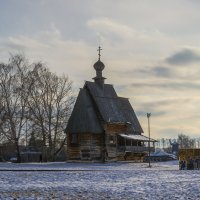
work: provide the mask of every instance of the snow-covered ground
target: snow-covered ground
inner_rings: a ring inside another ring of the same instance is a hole
[[[38,164],[34,163],[28,164],[0,163],[0,199],[30,199],[28,200],[37,199],[76,199],[92,199],[96,200],[101,199],[134,199],[139,200],[145,199],[149,200],[180,199],[184,200],[189,199],[200,200],[200,171],[178,171],[178,161],[171,161],[173,162],[154,163],[150,169],[147,163],[130,163],[126,162],[101,164],[77,163],[44,163]],[[38,170],[36,171],[2,171],[7,169],[20,170]]]

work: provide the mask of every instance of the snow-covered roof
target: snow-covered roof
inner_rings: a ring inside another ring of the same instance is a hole
[[[151,156],[158,157],[156,156],[161,157],[166,156],[171,157],[175,159],[176,159],[176,156],[172,154],[170,154],[164,151],[157,151],[153,153],[152,152]]]
[[[141,141],[149,141],[149,138],[143,135],[132,135],[120,134],[121,137],[128,139],[136,140]],[[155,142],[157,141],[151,138],[150,139],[151,142]]]

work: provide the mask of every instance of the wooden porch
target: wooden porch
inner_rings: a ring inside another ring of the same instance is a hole
[[[148,152],[149,150],[149,148],[146,146],[118,146],[117,151],[120,152],[130,152],[137,153],[137,152],[139,153],[144,152]],[[150,151],[153,152],[155,151],[155,147],[151,147],[150,146]]]
[[[129,136],[131,135],[118,135],[117,138],[117,152],[127,152],[138,153],[142,153],[149,152],[149,138],[146,137],[141,135],[139,136],[135,135]],[[153,152],[155,151],[155,144],[156,140],[154,140],[150,139],[150,151]]]

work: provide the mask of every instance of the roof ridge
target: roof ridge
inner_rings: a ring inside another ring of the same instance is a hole
[[[114,99],[118,99],[118,95],[117,97],[112,97],[104,96],[100,96],[94,95],[94,97],[103,98]]]

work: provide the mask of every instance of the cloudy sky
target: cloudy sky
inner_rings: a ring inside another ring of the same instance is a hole
[[[74,83],[74,89],[76,93],[83,85],[85,80],[90,80],[96,74],[92,66],[97,59],[97,48],[100,43],[103,49],[102,60],[106,67],[103,73],[107,78],[106,82],[114,85],[119,96],[128,97],[137,114],[146,135],[147,133],[147,122],[146,113],[151,111],[151,132],[153,138],[176,138],[180,132],[195,137],[200,137],[200,58],[200,0],[175,0],[171,1],[155,0],[61,0],[0,0],[0,61],[7,62],[10,53],[23,53],[31,61],[44,61],[54,72],[67,74]]]

